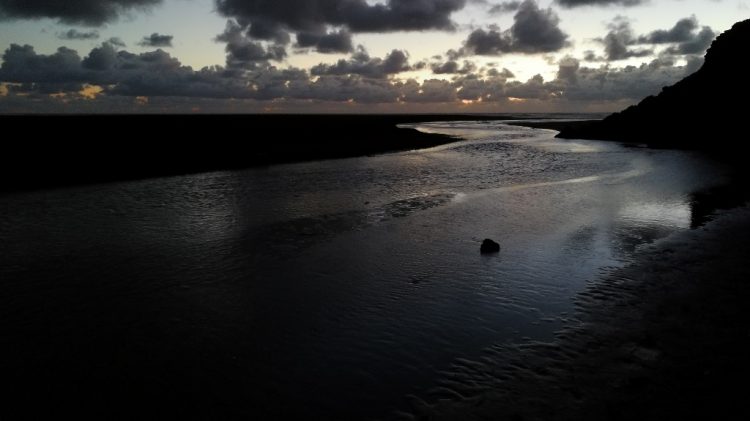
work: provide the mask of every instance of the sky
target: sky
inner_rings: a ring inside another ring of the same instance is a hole
[[[143,0],[0,0],[0,113],[99,113],[227,112],[234,113],[283,112],[297,113],[568,112],[612,112],[626,107],[697,70],[713,38],[739,21],[750,18],[750,0]]]

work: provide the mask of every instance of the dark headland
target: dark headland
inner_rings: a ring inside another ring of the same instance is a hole
[[[673,85],[665,88],[658,95],[645,98],[638,104],[600,120],[562,128],[558,137],[567,138],[610,140],[647,144],[653,147],[696,149],[717,152],[721,149],[740,145],[746,136],[744,120],[747,114],[745,102],[750,95],[750,86],[747,82],[747,71],[741,63],[750,43],[750,19],[737,23],[729,30],[717,37],[706,54],[704,64],[699,70]]]

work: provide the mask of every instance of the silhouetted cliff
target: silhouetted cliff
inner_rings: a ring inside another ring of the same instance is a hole
[[[636,105],[611,115],[600,121],[563,129],[557,137],[611,140],[647,144],[658,147],[672,147],[696,149],[715,149],[720,146],[739,142],[743,137],[740,126],[745,124],[746,112],[750,88],[747,79],[747,71],[742,64],[750,41],[750,19],[736,24],[714,40],[705,57],[705,63],[699,70],[675,84],[665,88],[656,96],[649,96]]]

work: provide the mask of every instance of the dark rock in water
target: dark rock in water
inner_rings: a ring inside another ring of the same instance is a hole
[[[666,87],[656,96],[650,96],[621,112],[613,114],[600,121],[563,129],[558,136],[564,138],[614,140],[648,145],[658,147],[669,147],[710,150],[722,150],[732,143],[739,144],[746,136],[742,127],[745,123],[746,106],[741,104],[750,96],[750,84],[745,82],[747,69],[738,63],[745,54],[750,43],[750,19],[737,23],[714,40],[705,57],[705,61],[700,69],[672,86]]]
[[[480,248],[480,252],[484,254],[491,253],[496,253],[500,251],[500,245],[496,242],[490,239],[484,239]]]

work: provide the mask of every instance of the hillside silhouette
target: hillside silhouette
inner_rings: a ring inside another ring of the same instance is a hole
[[[656,147],[671,147],[691,149],[715,150],[722,146],[737,142],[746,107],[745,103],[750,95],[750,87],[746,80],[747,72],[742,64],[744,55],[750,42],[750,20],[745,20],[734,25],[715,39],[705,56],[705,62],[699,70],[673,85],[665,88],[657,95],[645,98],[638,104],[611,115],[602,120],[564,128],[557,137],[566,138],[612,140],[645,144]]]

